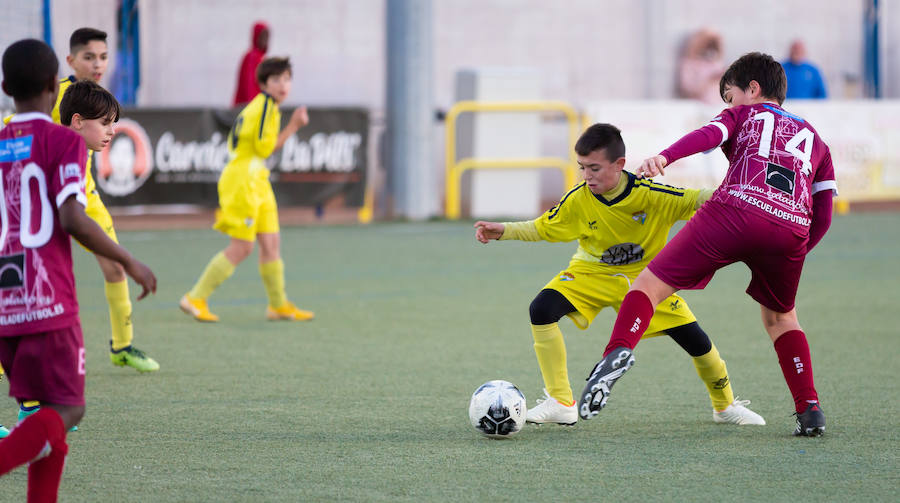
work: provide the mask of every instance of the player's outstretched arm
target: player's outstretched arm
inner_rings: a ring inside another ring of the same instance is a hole
[[[502,236],[506,226],[502,223],[494,222],[478,221],[474,224],[475,230],[476,228],[475,236],[478,241],[484,244],[488,243],[491,240],[499,240]]]
[[[143,289],[142,293],[138,296],[138,300],[143,299],[149,293],[155,293],[157,281],[152,271],[145,265],[134,258],[127,250],[110,239],[97,224],[85,214],[83,206],[74,197],[70,197],[59,207],[59,215],[62,228],[69,234],[94,253],[120,263],[127,274],[135,280]]]
[[[309,118],[307,109],[304,105],[294,110],[288,123],[283,130],[279,133],[274,150],[276,151],[281,148],[287,139],[289,137],[296,133],[299,129],[305,126],[309,123]]]

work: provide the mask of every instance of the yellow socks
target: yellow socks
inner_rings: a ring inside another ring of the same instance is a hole
[[[225,257],[224,252],[220,252],[211,259],[201,276],[188,295],[192,299],[207,299],[213,292],[213,291],[232,275],[235,269],[234,265]]]
[[[269,302],[269,306],[276,309],[284,305],[286,301],[286,297],[284,277],[284,265],[283,260],[279,259],[274,261],[259,264],[259,272],[263,282]]]
[[[127,280],[112,283],[108,282],[105,283],[105,293],[109,309],[112,339],[112,350],[119,350],[130,345],[133,339],[132,312],[132,305],[130,300]]]
[[[732,389],[729,380],[725,363],[721,358],[714,344],[713,344],[710,351],[703,355],[693,358],[694,365],[699,376],[706,386],[713,406],[714,410],[720,412],[726,409],[734,400]]]
[[[567,371],[567,356],[563,336],[557,323],[543,325],[532,325],[532,330],[534,341],[534,347],[547,392],[551,397],[559,401],[564,405],[571,406],[574,402]]]

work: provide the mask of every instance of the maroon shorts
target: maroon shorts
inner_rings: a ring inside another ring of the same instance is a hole
[[[80,325],[76,325],[67,328],[34,334],[0,337],[0,359],[9,381],[9,395],[20,401],[35,400],[44,403],[77,406],[85,405],[84,395],[85,381],[85,349]]]
[[[761,305],[777,312],[788,312],[794,308],[796,295],[806,253],[808,237],[798,236],[791,230],[765,218],[725,204],[709,202],[702,207],[648,265],[649,269],[665,283],[679,289],[703,289],[718,269],[735,262],[744,262],[751,270],[751,280],[746,292]]]

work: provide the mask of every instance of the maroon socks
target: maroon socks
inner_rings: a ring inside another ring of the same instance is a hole
[[[67,447],[65,440],[66,432],[62,419],[56,411],[49,407],[42,407],[39,411],[29,416],[16,426],[7,437],[0,442],[0,476],[23,464],[31,462],[28,471],[28,502],[55,502],[62,474]],[[45,454],[44,458],[34,461],[40,454]]]
[[[796,412],[801,413],[806,410],[808,403],[818,401],[817,393],[815,389],[809,347],[804,332],[799,330],[793,330],[783,333],[774,343],[774,347],[787,384],[795,402]]]
[[[603,354],[604,357],[616,348],[624,346],[633,349],[646,331],[655,309],[647,295],[641,291],[635,290],[627,293],[622,302],[615,322],[610,340]]]

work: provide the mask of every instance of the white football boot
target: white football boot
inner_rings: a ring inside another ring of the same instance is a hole
[[[545,398],[536,400],[538,404],[533,408],[528,409],[526,415],[526,422],[540,424],[552,423],[571,426],[576,424],[578,417],[578,410],[575,402],[570,406],[566,406],[548,394],[546,389],[544,389]]]
[[[727,423],[739,425],[765,425],[766,423],[763,417],[746,407],[751,402],[748,400],[740,400],[736,398],[734,402],[728,406],[725,410],[720,412],[714,411],[713,416],[714,422],[719,423]]]

